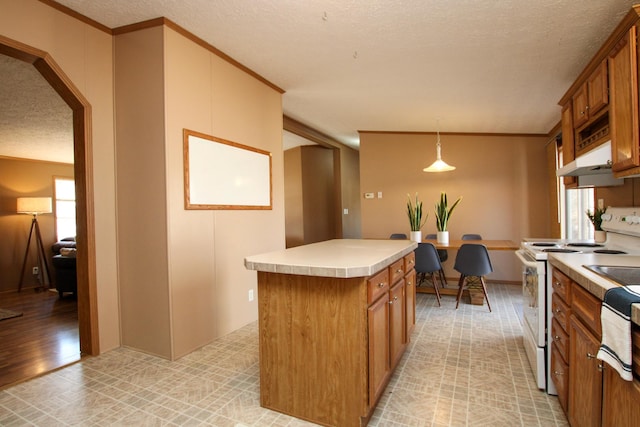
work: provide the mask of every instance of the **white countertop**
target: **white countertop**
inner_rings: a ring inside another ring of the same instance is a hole
[[[601,300],[603,300],[605,292],[611,288],[620,286],[617,283],[591,271],[584,267],[584,265],[629,266],[640,267],[640,256],[626,255],[613,255],[585,253],[586,254],[548,253],[548,261]],[[633,304],[632,309],[632,321],[640,326],[640,304]]]
[[[336,239],[262,254],[245,257],[245,268],[252,270],[277,273],[316,276],[342,278],[365,277],[370,276],[410,253],[417,247],[417,243],[407,240],[340,239]]]

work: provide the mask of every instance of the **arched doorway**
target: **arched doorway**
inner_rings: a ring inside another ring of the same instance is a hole
[[[94,219],[92,190],[93,186],[92,171],[91,128],[91,106],[80,92],[48,53],[0,35],[0,53],[32,64],[73,111],[74,147],[74,172],[76,183],[77,256],[78,306],[78,313],[80,348],[81,353],[85,355],[98,355],[99,350],[95,262],[95,244]]]

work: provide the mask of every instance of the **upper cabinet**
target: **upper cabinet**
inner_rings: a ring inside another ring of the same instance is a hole
[[[636,34],[638,29],[634,25],[616,45],[609,55],[609,63],[611,98],[610,117],[610,123],[612,143],[612,168],[614,172],[622,171],[640,166],[638,130],[638,80]]]
[[[562,109],[561,123],[562,137],[562,160],[565,165],[575,159],[574,131],[573,120],[573,111],[572,102],[567,102],[565,106]],[[572,188],[577,186],[577,178],[573,176],[563,176],[564,185],[568,188]]]
[[[612,148],[612,169],[616,178],[640,175],[640,146],[638,76],[638,64],[637,25],[640,25],[640,5],[635,5],[629,12],[603,45],[559,102],[562,108],[563,157],[565,164],[598,146],[610,139]],[[573,140],[573,146],[564,146]]]
[[[597,117],[598,112],[609,103],[607,72],[607,63],[605,59],[596,69],[573,97],[573,125],[577,128],[588,122],[591,119]]]

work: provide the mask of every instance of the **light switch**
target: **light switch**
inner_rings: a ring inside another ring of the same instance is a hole
[[[348,215],[349,211],[346,207],[343,211],[344,215]]]
[[[382,198],[382,192],[378,192],[378,197],[379,199]]]

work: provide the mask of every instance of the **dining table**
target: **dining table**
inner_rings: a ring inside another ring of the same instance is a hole
[[[450,240],[446,243],[440,243],[435,239],[424,239],[422,243],[432,243],[437,249],[444,250],[457,250],[464,244],[482,244],[490,251],[514,251],[519,249],[519,245],[515,242],[511,240],[494,240],[490,239],[474,240],[464,240],[460,239]],[[481,289],[475,283],[471,283],[464,291],[463,295],[469,297],[472,305],[483,305],[484,301],[484,296]],[[458,284],[456,281],[456,284],[449,287],[445,284],[445,286],[439,289],[440,295],[450,295],[457,296]],[[416,286],[416,292],[423,293],[435,293],[433,286]]]

